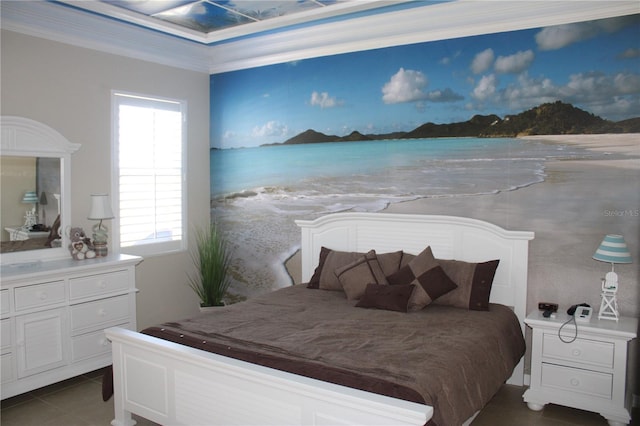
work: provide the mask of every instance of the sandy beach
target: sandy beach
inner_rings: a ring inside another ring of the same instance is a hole
[[[567,135],[526,137],[525,140],[537,140],[560,145],[575,145],[602,154],[591,160],[576,160],[548,161],[545,165],[544,182],[515,190],[483,195],[448,198],[427,198],[390,205],[384,212],[415,214],[438,214],[473,217],[491,222],[508,229],[534,231],[537,235],[530,245],[528,311],[535,310],[538,301],[557,302],[562,310],[575,303],[586,302],[599,309],[600,303],[600,278],[610,270],[610,265],[591,259],[604,234],[617,233],[624,235],[635,263],[615,267],[621,280],[618,298],[621,315],[640,316],[640,288],[638,284],[638,272],[640,229],[640,134],[610,134],[605,135]],[[299,256],[295,255],[287,263],[287,269],[296,282],[300,282]]]

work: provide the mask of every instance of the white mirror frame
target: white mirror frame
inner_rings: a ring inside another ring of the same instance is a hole
[[[5,156],[42,157],[59,158],[61,171],[60,206],[62,246],[58,248],[45,248],[38,250],[30,250],[1,254],[0,263],[6,265],[70,257],[68,249],[68,238],[65,231],[70,224],[71,212],[71,155],[79,149],[81,145],[72,143],[58,132],[45,124],[24,117],[10,116],[1,116],[0,120],[1,136],[1,145],[0,155]]]

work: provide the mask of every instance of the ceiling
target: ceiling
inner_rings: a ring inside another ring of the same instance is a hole
[[[55,0],[52,2],[65,5],[123,22],[206,44],[209,44],[266,31],[329,19],[335,19],[359,13],[375,13],[381,9],[395,9],[420,5],[441,3],[448,0]]]

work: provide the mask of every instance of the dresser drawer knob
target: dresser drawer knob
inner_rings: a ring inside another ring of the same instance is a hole
[[[581,352],[582,353],[580,349],[578,348],[574,348],[572,351],[572,355],[576,357],[577,357],[581,356]]]
[[[108,346],[109,342],[108,339],[104,338],[100,339],[100,340],[99,344],[104,347]]]
[[[104,308],[100,308],[98,311],[98,315],[102,317],[104,317],[106,314],[106,310]]]
[[[570,380],[570,384],[575,387],[580,385],[580,383],[579,379],[575,378],[571,378]]]
[[[37,297],[41,300],[43,300],[47,299],[47,293],[44,291],[39,291],[36,293]]]
[[[101,280],[98,283],[98,287],[101,289],[105,289],[107,285],[105,281]]]

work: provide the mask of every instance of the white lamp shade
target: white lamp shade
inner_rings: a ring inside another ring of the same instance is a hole
[[[111,219],[115,217],[111,208],[110,200],[108,194],[91,194],[91,207],[89,212],[88,219],[96,220]]]
[[[632,263],[631,255],[622,235],[610,234],[605,236],[603,240],[593,256],[593,259],[610,263]]]

